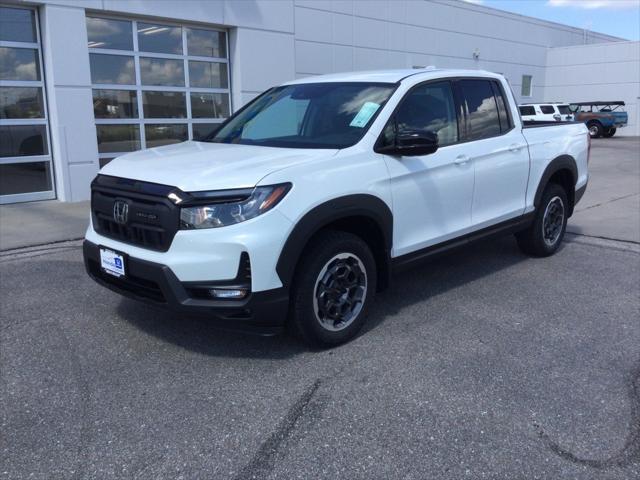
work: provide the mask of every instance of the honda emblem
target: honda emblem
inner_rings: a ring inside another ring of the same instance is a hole
[[[116,223],[123,225],[127,223],[128,217],[128,210],[129,206],[125,201],[119,200],[115,200],[113,208],[113,217]]]

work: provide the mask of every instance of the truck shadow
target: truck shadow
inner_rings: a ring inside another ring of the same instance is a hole
[[[428,308],[428,301],[432,298],[456,289],[519,263],[531,259],[520,251],[513,235],[476,242],[462,249],[449,252],[437,258],[420,263],[394,277],[389,289],[379,294],[372,306],[372,312],[360,335],[364,335],[375,329],[389,317],[416,303],[423,302]],[[559,251],[565,247],[563,243]],[[423,321],[428,322],[426,316]]]
[[[374,330],[391,316],[411,305],[421,302],[429,303],[429,299],[529,259],[519,251],[514,239],[510,236],[477,243],[461,250],[451,252],[437,259],[421,263],[393,278],[391,287],[376,298],[367,321],[359,337]],[[191,351],[211,356],[284,359],[308,352],[308,348],[296,339],[287,334],[268,337],[226,330],[204,318],[176,314],[123,298],[116,310],[121,318],[147,333]]]

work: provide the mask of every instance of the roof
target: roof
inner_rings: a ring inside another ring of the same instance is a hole
[[[438,69],[434,67],[425,67],[427,68],[413,69],[379,70],[338,73],[306,77],[285,83],[285,85],[314,83],[337,82],[373,82],[394,84],[408,77],[420,75],[426,77],[458,76],[487,75],[497,77],[499,74],[478,70],[468,70]]]
[[[570,102],[571,105],[582,106],[609,106],[614,105],[625,106],[625,102],[623,101],[592,101],[590,102]]]

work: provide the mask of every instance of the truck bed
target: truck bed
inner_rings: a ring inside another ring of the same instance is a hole
[[[531,120],[523,120],[523,129],[529,128],[533,128],[549,126],[562,125],[577,124],[581,124],[584,122],[568,121],[545,121],[539,120],[541,121]]]
[[[529,187],[527,191],[527,205],[532,205],[536,189],[540,181],[545,168],[551,160],[562,155],[567,155],[575,159],[579,177],[576,180],[576,188],[582,187],[587,181],[587,156],[588,130],[582,122],[550,122],[540,121],[528,126],[523,126],[522,133],[528,145],[530,160],[530,170]]]

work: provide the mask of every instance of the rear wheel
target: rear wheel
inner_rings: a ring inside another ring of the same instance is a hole
[[[349,233],[336,231],[328,231],[320,234],[305,251],[296,271],[293,290],[290,322],[295,332],[309,345],[319,347],[330,347],[346,342],[355,336],[364,323],[370,305],[376,290],[376,267],[373,255],[367,244],[357,236]]]
[[[604,130],[601,123],[597,121],[592,121],[587,123],[587,127],[589,131],[591,138],[597,138],[603,135]]]
[[[565,234],[568,215],[568,208],[567,195],[563,187],[554,183],[550,183],[545,190],[531,226],[525,230],[516,234],[518,244],[522,251],[530,255],[541,257],[552,255],[559,247]]]
[[[605,138],[610,138],[614,136],[616,132],[616,127],[610,127],[610,128],[604,131],[603,136]]]

